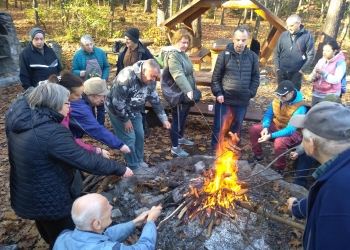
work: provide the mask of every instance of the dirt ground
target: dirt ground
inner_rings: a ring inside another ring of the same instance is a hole
[[[0,185],[0,245],[18,244],[21,249],[47,249],[46,243],[40,238],[33,222],[19,218],[13,211],[10,206],[9,179],[9,174],[10,168],[7,153],[7,146],[5,134],[5,114],[10,104],[23,90],[19,83],[14,85],[0,89]],[[186,146],[182,147],[191,155],[214,155],[210,146],[211,138],[211,131],[213,124],[213,118],[194,116],[190,115],[187,122],[185,133],[187,138],[194,141],[195,145],[191,147]],[[157,127],[153,128],[149,128],[149,137],[145,139],[145,161],[152,167],[163,161],[171,160],[173,157],[170,152],[171,145],[169,135],[169,133],[162,128]],[[258,92],[256,97],[252,99],[250,106],[260,108],[265,112],[268,106],[275,96],[273,92],[276,88],[275,77],[273,71],[273,63],[269,61],[266,68],[267,76],[270,80],[269,84],[259,87]],[[228,26],[222,26],[216,25],[211,21],[203,19],[203,44],[207,46],[218,38],[229,37],[233,28],[237,24],[232,19],[228,18],[224,20]],[[29,28],[33,25],[26,21],[24,17],[23,12],[13,11],[13,17],[18,34],[19,39],[27,39]],[[272,143],[267,143],[264,148],[264,161],[262,164],[266,165],[274,159]],[[243,131],[242,135],[243,145],[249,142],[249,127],[254,123],[245,121],[243,124]],[[305,81],[302,86],[301,90],[307,102],[311,100],[311,85]],[[209,88],[202,88],[203,101],[214,101]],[[289,161],[285,178],[289,181],[293,181],[294,172]],[[115,150],[110,150],[112,159],[117,161],[124,162],[124,160],[119,152]],[[108,149],[106,146],[88,137],[83,137],[86,142]],[[251,150],[242,153],[242,160],[247,159],[251,154]],[[65,59],[66,66],[69,70],[70,59],[73,52],[72,52]],[[346,94],[343,98],[344,104],[349,104],[350,95]],[[106,123],[106,127],[113,132],[107,116]],[[266,35],[263,28],[261,36]],[[113,79],[114,73],[111,73],[110,79]],[[150,48],[155,51],[160,48]],[[205,67],[210,67],[209,61]]]

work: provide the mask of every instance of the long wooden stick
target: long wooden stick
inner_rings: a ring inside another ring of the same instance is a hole
[[[185,201],[176,209],[167,217],[158,224],[157,229],[160,229],[162,225],[166,223],[168,221],[180,211],[188,202],[189,201]]]
[[[252,206],[245,202],[239,201],[235,201],[235,204],[250,211],[271,219],[284,224],[295,228],[303,231],[305,230],[305,226],[303,225],[286,218],[283,218],[279,216],[273,214],[269,212],[265,211],[261,208],[259,208]]]

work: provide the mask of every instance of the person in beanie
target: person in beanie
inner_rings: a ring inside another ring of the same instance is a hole
[[[153,55],[150,52],[147,48],[143,46],[139,40],[140,34],[139,30],[136,28],[129,28],[125,33],[125,45],[119,50],[118,60],[116,65],[117,69],[116,75],[118,75],[121,70],[126,67],[134,65],[137,61],[143,60],[154,59]],[[144,105],[141,111],[143,128],[145,136],[146,137],[148,136],[148,132],[146,126],[146,116],[145,107]]]
[[[300,129],[303,135],[303,143],[306,154],[316,159],[322,165],[315,170],[313,176],[316,180],[315,184],[311,186],[307,198],[298,199],[294,197],[288,198],[288,208],[292,211],[293,215],[299,219],[305,219],[306,223],[302,241],[303,249],[314,250],[343,249],[348,249],[350,244],[350,199],[348,198],[350,191],[350,185],[349,181],[350,177],[350,109],[340,104],[326,101],[322,101],[310,109],[306,115],[297,115],[291,118],[290,124],[294,127]]]
[[[44,31],[39,28],[34,28],[29,31],[30,42],[27,47],[22,50],[19,56],[20,74],[20,78],[23,88],[27,89],[31,86],[36,87],[39,81],[42,81],[48,79],[50,75],[54,74],[59,75],[62,69],[61,65],[56,55],[52,49],[45,44],[45,35]]]
[[[253,145],[252,150],[254,154],[253,158],[248,159],[248,163],[252,164],[254,162],[263,160],[262,153],[262,143],[272,140],[274,141],[274,150],[276,158],[283,153],[289,148],[301,142],[301,136],[289,122],[292,117],[299,114],[305,114],[307,110],[301,92],[295,89],[293,84],[290,80],[285,80],[280,83],[275,91],[277,97],[272,102],[268,108],[264,116],[261,124],[256,124],[251,127],[249,131],[251,144]],[[278,159],[275,163],[275,168],[278,173],[283,174],[286,163],[286,157],[284,156]]]
[[[130,153],[130,148],[126,145],[117,137],[102,125],[98,123],[92,112],[92,107],[104,105],[105,97],[109,92],[106,85],[106,82],[102,79],[98,77],[94,77],[84,82],[84,91],[81,99],[70,103],[72,111],[69,123],[69,128],[73,134],[75,138],[82,138],[85,133],[103,143],[107,145],[111,148],[120,150],[122,153],[126,154]]]

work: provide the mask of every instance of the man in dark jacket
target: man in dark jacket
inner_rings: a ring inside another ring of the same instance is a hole
[[[106,128],[97,121],[92,111],[92,107],[103,105],[105,98],[109,91],[108,90],[105,81],[98,77],[94,77],[87,80],[84,84],[84,92],[81,99],[75,102],[71,103],[72,110],[69,127],[73,134],[77,138],[81,138],[85,133],[94,138],[114,149],[117,149],[124,153],[130,153],[130,148],[126,145],[117,137]]]
[[[350,110],[342,105],[337,103],[325,101],[316,105],[305,115],[300,115],[292,117],[290,123],[293,126],[302,129],[303,139],[303,143],[306,154],[314,158],[322,164],[312,175],[317,180],[310,190],[307,198],[299,199],[292,197],[288,199],[288,208],[292,210],[293,215],[300,219],[306,219],[305,231],[303,235],[303,248],[310,250],[348,249],[350,244],[350,201],[349,197],[350,189],[350,185],[349,181],[350,177],[350,126],[349,122],[350,118]]]
[[[276,71],[278,84],[279,83],[284,80],[288,80],[292,81],[296,89],[300,92],[301,86],[302,76],[310,65],[313,60],[315,55],[314,48],[314,39],[311,33],[305,29],[301,23],[301,19],[298,15],[294,14],[288,18],[286,22],[288,31],[284,31],[281,35],[278,41],[274,51],[274,66]]]
[[[238,134],[239,138],[241,137],[242,125],[243,120],[247,111],[250,99],[255,96],[259,85],[259,77],[258,59],[257,55],[246,47],[249,37],[249,31],[247,27],[243,26],[238,26],[233,32],[233,43],[228,44],[226,50],[220,53],[217,59],[212,78],[211,89],[213,94],[216,98],[214,124],[211,146],[215,149],[217,148],[218,140],[220,140],[219,133],[223,128],[230,128],[230,131]]]
[[[34,28],[29,31],[30,38],[30,42],[26,48],[22,50],[19,57],[20,71],[20,79],[22,83],[23,88],[26,89],[31,86],[36,87],[39,81],[42,81],[48,79],[50,75],[54,74],[59,75],[62,69],[59,61],[56,55],[52,49],[45,44],[45,33],[39,28]]]
[[[118,57],[117,66],[116,64],[117,70],[116,75],[118,75],[121,70],[126,67],[134,65],[137,61],[143,60],[154,59],[153,55],[150,52],[147,48],[143,46],[139,39],[140,34],[138,28],[129,28],[125,33],[125,45],[120,49]],[[145,136],[146,137],[148,136],[148,132],[146,126],[146,116],[145,107],[144,105],[141,111],[143,128]]]

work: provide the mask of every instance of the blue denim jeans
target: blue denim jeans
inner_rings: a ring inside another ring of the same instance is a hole
[[[217,100],[215,106],[214,124],[212,138],[211,147],[216,148],[218,143],[219,137],[219,133],[223,127],[224,123],[223,125],[225,115],[233,114],[232,115],[232,121],[230,125],[230,131],[233,133],[237,133],[238,138],[241,138],[242,128],[242,124],[246,114],[248,106],[243,107],[235,106],[234,106],[223,103],[220,104]],[[238,143],[238,147],[239,145],[241,143]]]
[[[95,116],[100,125],[104,125],[105,119],[105,109],[104,105],[100,105],[102,106],[96,106],[97,110],[97,114],[96,116],[95,107],[92,107],[92,111],[94,118]]]
[[[123,154],[129,168],[133,170],[138,168],[138,163],[143,162],[144,152],[144,133],[142,123],[142,117],[139,113],[135,118],[131,119],[133,127],[133,131],[129,133],[125,131],[123,122],[116,116],[109,114],[110,120],[116,134],[119,139],[130,148],[131,152],[128,154]]]
[[[177,147],[178,145],[178,139],[180,139],[184,137],[184,132],[186,121],[187,118],[190,110],[190,107],[183,109],[178,113],[176,112],[172,112],[172,120],[170,133],[170,137],[172,144],[173,147]]]
[[[293,183],[304,187],[307,188],[308,181],[307,178],[308,175],[310,170],[313,166],[313,164],[317,162],[315,159],[309,156],[305,153],[302,154],[298,156],[299,160],[296,170],[296,177]]]

